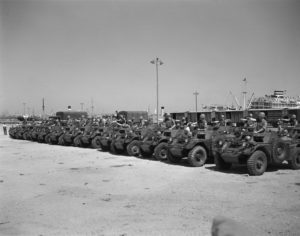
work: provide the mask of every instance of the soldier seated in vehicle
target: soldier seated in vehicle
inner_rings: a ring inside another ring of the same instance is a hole
[[[248,130],[252,129],[250,130],[254,130],[256,123],[256,119],[253,118],[253,114],[251,113],[245,118],[247,119],[243,119],[244,123],[244,128],[248,129]]]
[[[254,131],[255,135],[256,134],[264,133],[266,131],[267,127],[267,122],[265,118],[265,114],[264,112],[260,112],[258,117],[257,121]]]
[[[164,123],[166,128],[169,129],[171,129],[175,127],[175,121],[172,119],[170,114],[167,114],[165,117],[164,121],[162,122]]]
[[[298,125],[298,121],[296,116],[297,115],[293,114],[290,119],[290,125],[294,127]]]
[[[201,114],[200,117],[200,118],[197,125],[198,125],[198,129],[206,129],[208,125],[207,122],[205,118],[205,114]]]

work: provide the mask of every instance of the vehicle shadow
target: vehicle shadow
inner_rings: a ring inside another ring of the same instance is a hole
[[[219,170],[215,167],[217,166],[205,166],[205,168],[209,170],[214,171],[225,173],[241,175],[248,175],[247,165],[241,165],[235,164],[228,170]],[[268,166],[267,171],[266,169],[267,174],[269,172],[277,172],[279,173],[275,173],[279,175],[283,174],[287,174],[286,173],[280,172],[277,171],[282,170],[288,170],[291,168],[285,163],[281,163],[283,164],[275,164]]]

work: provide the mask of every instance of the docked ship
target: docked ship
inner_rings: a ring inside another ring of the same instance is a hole
[[[299,109],[300,107],[300,98],[293,98],[286,95],[286,90],[275,90],[273,94],[271,95],[266,95],[263,97],[254,98],[252,102],[251,103],[250,109]]]
[[[268,122],[275,124],[277,124],[278,120],[283,117],[289,117],[294,114],[296,115],[299,122],[300,122],[300,97],[295,98],[288,96],[285,90],[275,90],[273,94],[255,98],[252,96],[246,106],[245,105],[246,109],[244,109],[240,106],[235,108],[217,106],[214,107],[212,106],[203,107],[202,111],[198,112],[177,112],[171,113],[174,119],[181,119],[181,117],[186,117],[190,120],[194,121],[199,119],[200,114],[205,114],[208,121],[209,120],[215,119],[220,120],[221,115],[225,115],[226,119],[230,119],[234,122],[239,122],[241,118],[246,116],[251,112],[256,118],[260,111],[265,112]],[[235,97],[237,105],[239,104]]]

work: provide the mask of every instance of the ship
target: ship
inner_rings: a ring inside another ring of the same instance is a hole
[[[260,97],[254,98],[251,102],[250,109],[264,109],[262,110],[269,109],[299,109],[300,107],[300,98],[294,98],[286,95],[287,90],[275,90],[273,94],[269,95],[265,95],[264,97]]]
[[[235,99],[237,107],[215,106],[203,106],[201,111],[197,112],[175,112],[171,113],[173,119],[180,119],[183,117],[187,117],[190,121],[195,121],[199,120],[200,114],[205,114],[208,121],[213,119],[220,120],[221,115],[225,115],[226,119],[229,119],[233,122],[238,123],[241,119],[245,117],[250,113],[252,113],[254,117],[258,117],[259,112],[264,112],[269,123],[276,126],[278,119],[281,119],[283,117],[289,117],[292,115],[296,115],[298,121],[300,122],[300,95],[296,98],[287,96],[287,90],[275,90],[273,94],[255,98],[253,93],[247,105],[244,105],[244,109],[239,103],[236,97],[232,95]]]

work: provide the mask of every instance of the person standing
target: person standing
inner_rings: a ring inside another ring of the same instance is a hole
[[[5,123],[3,125],[3,131],[4,135],[7,135],[7,127]]]

